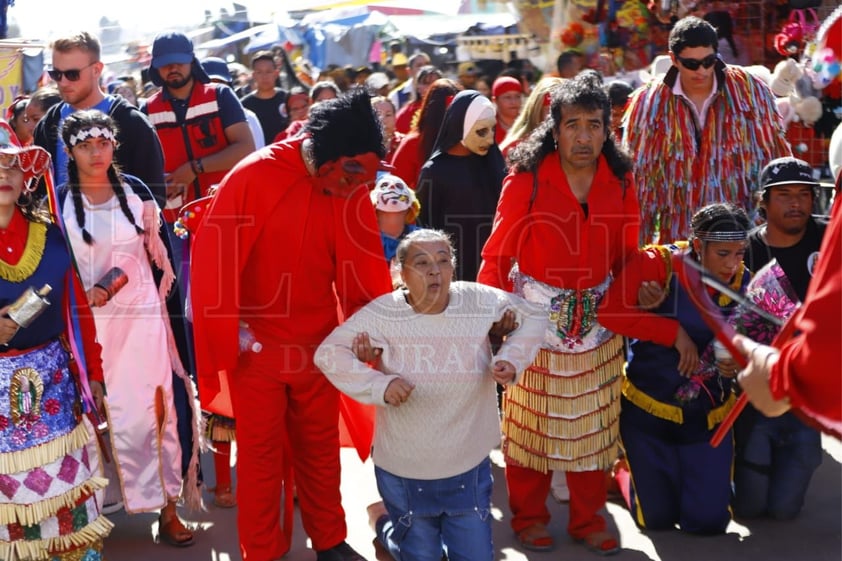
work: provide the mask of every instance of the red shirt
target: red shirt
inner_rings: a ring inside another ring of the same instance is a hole
[[[387,148],[387,152],[384,159],[387,162],[391,163],[397,150],[405,136],[403,133],[395,131],[389,140]]]
[[[533,190],[533,174],[528,172],[511,174],[505,179],[491,234],[482,251],[483,262],[478,273],[478,282],[510,290],[512,286],[508,276],[514,259],[521,271],[544,283],[561,288],[583,289],[596,286],[603,282],[610,272],[617,274],[625,259],[636,254],[638,245],[639,211],[635,186],[630,173],[624,183],[614,175],[603,156],[599,157],[597,169],[587,200],[588,212],[587,216],[568,183],[556,154],[549,154],[538,168],[538,190],[530,212],[529,203]]]
[[[22,256],[29,234],[29,222],[20,211],[16,210],[13,214],[8,226],[4,229],[0,229],[0,252],[2,260],[11,265],[16,265]]]
[[[396,116],[396,125],[395,130],[400,133],[409,133],[412,127],[412,120],[415,115],[420,109],[422,100],[418,99],[407,104],[399,110]]]
[[[420,153],[420,135],[416,130],[403,137],[390,162],[395,168],[394,174],[404,180],[410,188],[415,189],[419,173],[424,161],[422,161]]]

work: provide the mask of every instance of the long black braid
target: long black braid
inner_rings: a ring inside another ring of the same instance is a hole
[[[116,166],[113,163],[108,169],[108,176],[111,182],[113,190],[117,196],[122,211],[124,215],[135,228],[136,232],[141,235],[146,231],[139,225],[138,225],[128,203],[125,190],[117,172]]]
[[[67,118],[62,128],[62,135],[66,146],[70,147],[70,139],[72,135],[91,127],[104,127],[110,129],[116,137],[117,132],[115,123],[105,114],[96,110],[88,110],[74,113]],[[69,189],[73,199],[75,213],[78,224],[82,232],[83,240],[90,245],[95,242],[85,227],[85,217],[77,164],[71,156],[68,160],[68,179]],[[112,161],[107,171],[108,176],[113,192],[117,195],[120,207],[124,215],[134,227],[139,235],[146,231],[137,223],[128,203],[117,165]]]
[[[81,230],[84,241],[89,245],[93,245],[93,239],[91,235],[85,228],[85,216],[78,176],[78,170],[74,161],[71,157],[68,161],[68,184],[71,195],[73,199],[74,209],[77,222]]]

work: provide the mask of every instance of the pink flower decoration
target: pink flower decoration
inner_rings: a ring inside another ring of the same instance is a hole
[[[14,445],[19,446],[25,443],[27,439],[27,434],[25,430],[17,429],[12,432],[10,439]]]
[[[31,430],[32,434],[37,438],[40,438],[45,436],[49,433],[49,429],[46,424],[42,423],[43,422],[39,422],[34,424]]]

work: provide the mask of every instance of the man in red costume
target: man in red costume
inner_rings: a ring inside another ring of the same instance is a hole
[[[620,388],[624,359],[622,338],[601,327],[595,312],[612,276],[618,273],[626,258],[636,254],[640,214],[628,156],[617,148],[610,132],[610,101],[593,74],[583,73],[554,89],[548,119],[510,155],[511,172],[504,182],[491,234],[482,251],[483,262],[478,274],[479,282],[513,291],[547,311],[547,329],[543,348],[517,385],[505,389],[503,426],[506,475],[513,528],[523,548],[539,551],[551,549],[555,543],[547,527],[551,514],[545,505],[554,471],[565,471],[570,494],[569,535],[594,552],[605,555],[619,552],[619,544],[599,512],[607,500],[604,472],[616,457]]]
[[[242,557],[248,561],[278,560],[290,549],[289,536],[282,532],[279,513],[285,472],[293,468],[302,521],[320,561],[363,560],[346,542],[346,525],[341,502],[338,422],[339,394],[312,362],[315,347],[338,325],[337,301],[345,315],[392,288],[366,183],[372,181],[384,150],[378,121],[365,94],[354,94],[314,105],[304,136],[264,148],[238,164],[222,184],[194,240],[191,280],[198,379],[203,409],[236,418],[238,447],[238,528]],[[238,331],[246,323],[264,349],[238,355]]]

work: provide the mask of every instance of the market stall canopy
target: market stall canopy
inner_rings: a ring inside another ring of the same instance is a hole
[[[389,19],[394,28],[391,33],[404,37],[414,37],[420,39],[428,39],[435,36],[461,35],[466,33],[480,35],[499,35],[509,32],[519,24],[515,15],[508,13],[492,13],[488,14],[477,13],[473,14],[442,15],[408,16],[391,16]]]
[[[197,52],[202,56],[209,56],[219,52],[230,46],[242,41],[248,41],[242,49],[243,54],[247,54],[258,50],[271,48],[273,45],[289,43],[296,46],[304,44],[304,40],[301,36],[292,26],[292,22],[288,25],[273,22],[254,26],[229,36],[204,42],[196,46]]]
[[[403,13],[408,15],[412,13],[436,13],[453,15],[464,12],[468,9],[468,2],[463,2],[452,0],[426,0],[422,3],[416,0],[291,0],[285,3],[285,8],[289,13],[321,12],[361,8],[368,11],[378,11],[389,14]]]
[[[379,12],[342,17],[328,22],[316,22],[308,16],[295,27],[301,32],[308,49],[307,57],[317,68],[325,68],[329,63],[342,66],[347,64],[358,65],[369,60],[372,48],[379,35],[382,28],[389,23],[389,17]]]

